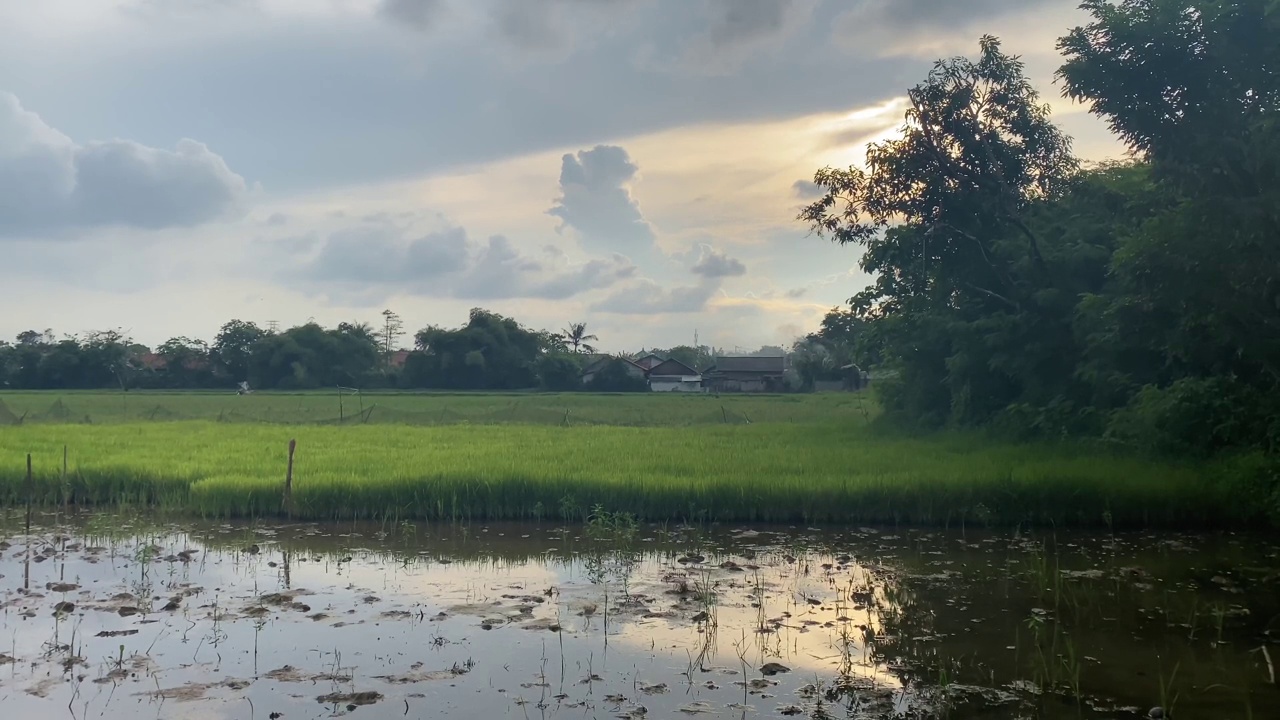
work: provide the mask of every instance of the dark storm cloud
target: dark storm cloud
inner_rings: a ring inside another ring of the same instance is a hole
[[[952,28],[983,17],[998,16],[1010,11],[1022,11],[1045,5],[1079,5],[1078,0],[967,0],[960,2],[953,0],[862,0],[848,10],[846,17],[852,19],[862,18],[869,28],[881,33],[889,33],[906,30],[918,30],[924,28],[940,29]],[[871,20],[875,21],[874,27],[870,27]]]
[[[244,179],[230,170],[223,159],[195,140],[180,140],[173,151],[149,147],[125,139],[79,145],[44,123],[38,115],[25,109],[13,95],[0,92],[0,236],[44,236],[93,227],[118,226],[151,229],[193,226],[228,217],[239,208],[246,190]]]
[[[708,30],[708,36],[715,45],[730,44],[745,40],[754,40],[774,34],[784,27],[787,17],[787,13],[794,10],[797,4],[795,0],[735,0],[731,2],[715,2],[712,6],[712,14]]]
[[[998,13],[1013,3],[982,0],[976,12],[971,3],[804,0],[781,2],[701,0],[489,0],[475,12],[463,12],[471,0],[453,0],[442,5],[406,0],[381,0],[379,22],[352,16],[299,23],[245,12],[243,33],[213,33],[153,48],[133,37],[126,53],[109,36],[72,53],[42,55],[40,46],[0,42],[0,82],[41,94],[43,104],[60,110],[64,125],[82,135],[169,138],[178,130],[216,147],[238,171],[259,180],[275,194],[415,175],[562,147],[582,146],[698,123],[763,121],[869,105],[900,94],[927,72],[929,59],[880,58],[876,49],[900,31],[948,27],[966,14],[999,33]],[[548,25],[563,51],[532,56],[494,28],[507,17],[509,36],[535,42]],[[438,32],[420,42],[403,42],[393,27],[426,23],[443,28],[441,16],[449,17],[448,32]],[[190,27],[156,18],[149,36],[161,37]],[[845,43],[850,27],[866,34]],[[854,23],[836,31],[838,17]],[[43,67],[38,75],[20,69]]]

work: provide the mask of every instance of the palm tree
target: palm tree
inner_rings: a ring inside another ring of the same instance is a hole
[[[595,352],[595,348],[588,342],[599,340],[596,335],[586,333],[586,326],[585,322],[579,322],[577,323],[571,323],[568,328],[562,331],[561,336],[568,345],[572,347],[572,351],[576,353],[582,352],[591,353]]]

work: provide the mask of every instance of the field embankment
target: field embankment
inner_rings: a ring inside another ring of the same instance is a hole
[[[0,428],[0,504],[19,505],[26,502],[25,457],[33,455],[33,501],[49,505],[68,500],[79,505],[151,505],[208,516],[282,516],[287,442],[297,438],[292,512],[296,518],[575,519],[597,505],[654,520],[703,519],[729,521],[958,524],[1030,522],[1105,526],[1192,526],[1232,524],[1252,519],[1253,509],[1242,503],[1212,465],[1162,462],[1076,445],[1000,444],[975,435],[893,436],[872,430],[845,397],[841,412],[829,399],[756,398],[758,416],[781,416],[791,402],[794,414],[824,416],[826,420],[688,424],[673,416],[666,427],[538,424],[409,426],[400,424],[339,426],[217,422],[26,423]],[[721,413],[721,402],[711,398],[641,398],[625,402],[683,403],[699,416]]]

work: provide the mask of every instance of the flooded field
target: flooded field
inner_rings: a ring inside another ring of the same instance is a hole
[[[0,530],[0,700],[5,718],[444,718],[1131,718],[1280,718],[1275,662],[1280,661],[1280,552],[1274,536],[1026,533],[879,528],[641,526],[605,513],[586,525],[268,524],[183,524],[170,526],[145,518],[98,514],[65,522],[37,515],[28,534],[21,517],[8,516]]]

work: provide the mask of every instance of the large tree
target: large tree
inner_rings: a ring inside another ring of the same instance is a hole
[[[1116,253],[1111,271],[1114,282],[1111,292],[1093,302],[1094,323],[1157,372],[1130,365],[1121,369],[1136,384],[1166,385],[1180,378],[1231,378],[1243,396],[1267,397],[1280,391],[1280,174],[1280,4],[1274,0],[1090,0],[1083,5],[1092,21],[1069,32],[1058,44],[1066,59],[1058,74],[1067,97],[1087,103],[1149,167],[1167,201]]]
[[[223,375],[229,380],[237,383],[249,379],[249,368],[254,345],[267,336],[267,332],[252,322],[235,319],[224,324],[215,337],[210,349],[212,358],[219,373]]]
[[[1056,265],[1055,250],[1033,219],[1039,208],[1068,193],[1079,168],[1067,137],[1051,122],[1048,111],[1025,76],[1020,59],[1004,53],[997,38],[983,37],[978,59],[954,58],[937,62],[926,80],[909,91],[910,105],[900,137],[868,147],[866,168],[822,169],[814,179],[826,193],[799,214],[815,232],[864,249],[860,267],[876,278],[872,286],[851,299],[852,312],[860,319],[877,322],[885,353],[903,372],[899,392],[889,405],[927,424],[987,418],[1016,398],[1035,374],[1064,372],[1062,342],[1070,336],[1071,284]],[[1016,367],[987,361],[992,356],[1023,356]]]

